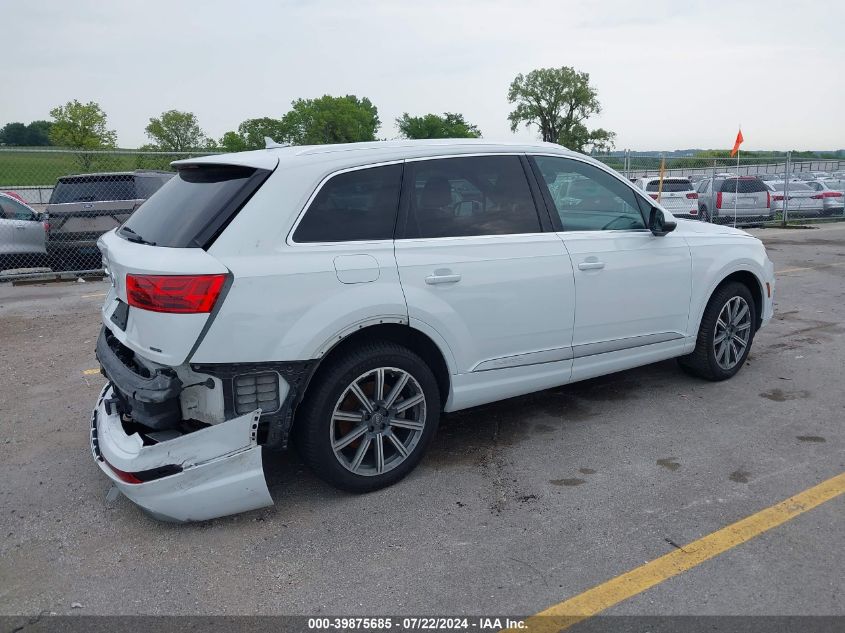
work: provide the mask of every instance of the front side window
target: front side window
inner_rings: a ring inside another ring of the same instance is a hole
[[[635,192],[625,184],[599,168],[576,160],[558,157],[537,156],[533,157],[539,170],[541,186],[545,185],[558,214],[564,231],[635,230],[646,228]]]
[[[293,234],[293,241],[300,243],[360,241],[383,240],[392,239],[397,215],[403,168],[400,163],[351,171],[336,175],[324,184],[311,204]]]
[[[31,221],[36,219],[35,215],[29,208],[18,202],[9,198],[4,197],[0,197],[0,218],[12,220],[22,220]]]
[[[494,156],[464,157],[410,162],[407,166],[409,182],[411,187],[404,236],[408,238],[431,238],[536,233],[541,231],[540,222],[528,182],[519,157],[515,156]]]

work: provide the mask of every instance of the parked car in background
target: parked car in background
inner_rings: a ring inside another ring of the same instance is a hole
[[[174,172],[158,171],[133,171],[75,175],[59,178],[52,192],[45,212],[50,224],[48,252],[52,265],[64,268],[99,268],[99,252],[95,243],[101,235],[121,225],[148,198],[173,176]]]
[[[842,180],[826,179],[821,180],[811,181],[806,183],[808,187],[822,196],[823,200],[825,214],[834,215],[841,215],[845,209],[845,184]]]
[[[637,180],[635,184],[652,198],[656,200],[676,217],[698,218],[698,195],[690,180],[684,177],[670,177],[664,178],[661,187],[660,177],[645,177]]]
[[[97,399],[86,431],[95,463],[123,494],[161,519],[202,520],[272,504],[261,462],[292,441],[315,474],[342,489],[363,493],[396,483],[418,464],[436,431],[442,414],[672,358],[691,374],[718,382],[742,370],[756,334],[773,316],[774,270],[761,241],[738,229],[675,219],[644,192],[598,161],[550,143],[527,144],[445,139],[275,148],[177,161],[178,173],[123,225],[98,240],[113,283],[103,304],[96,354],[108,382]]]
[[[0,193],[0,270],[44,265],[46,261],[46,239],[48,226],[40,214],[18,199],[6,193]]]
[[[784,199],[788,199],[788,217],[800,216],[804,217],[820,215],[824,212],[824,205],[823,196],[812,189],[807,183],[798,181],[786,183],[782,181],[773,181],[766,184],[771,194],[771,204],[773,212],[782,213],[784,209]]]
[[[757,221],[765,221],[773,219],[774,213],[771,207],[770,190],[762,180],[753,176],[739,176],[741,177],[706,178],[699,184],[698,191],[699,216],[702,221],[721,223],[733,222],[734,218],[745,223]]]

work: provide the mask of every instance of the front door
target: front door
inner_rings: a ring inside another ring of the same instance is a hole
[[[621,179],[597,167],[575,159],[537,155],[534,159],[539,181],[547,186],[548,198],[557,212],[561,237],[569,251],[575,275],[576,302],[573,337],[573,380],[614,370],[613,362],[631,358],[646,358],[649,351],[682,348],[686,334],[691,290],[691,255],[685,239],[674,232],[657,238],[647,229],[641,204],[634,189]],[[602,367],[600,373],[590,370]]]

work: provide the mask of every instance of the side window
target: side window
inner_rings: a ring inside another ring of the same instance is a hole
[[[541,175],[541,185],[545,183],[561,220],[563,231],[630,230],[646,228],[635,192],[625,184],[603,170],[591,165],[567,158],[536,156],[534,159]]]
[[[319,242],[337,242],[392,239],[397,215],[403,168],[401,164],[354,170],[336,175],[323,185],[294,232],[293,240],[300,243]]]
[[[0,218],[14,220],[23,220],[32,221],[36,219],[34,214],[30,209],[14,200],[6,198],[0,198]]]
[[[405,175],[411,187],[404,238],[430,238],[534,233],[541,231],[539,218],[519,156],[482,156],[451,158],[409,162],[406,167],[410,173]]]

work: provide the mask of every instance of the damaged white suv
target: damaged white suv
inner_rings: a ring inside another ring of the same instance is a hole
[[[201,520],[272,504],[262,469],[262,450],[286,448],[291,438],[316,474],[344,490],[368,491],[396,482],[417,465],[437,428],[441,414],[674,357],[689,371],[710,380],[728,379],[742,367],[756,331],[772,317],[773,268],[760,241],[733,228],[675,219],[652,199],[602,164],[552,144],[503,144],[460,140],[279,148],[175,162],[178,173],[118,228],[98,241],[112,285],[102,311],[103,328],[95,349],[107,382],[93,412],[90,447],[98,464],[126,496],[155,516],[172,520]]]

